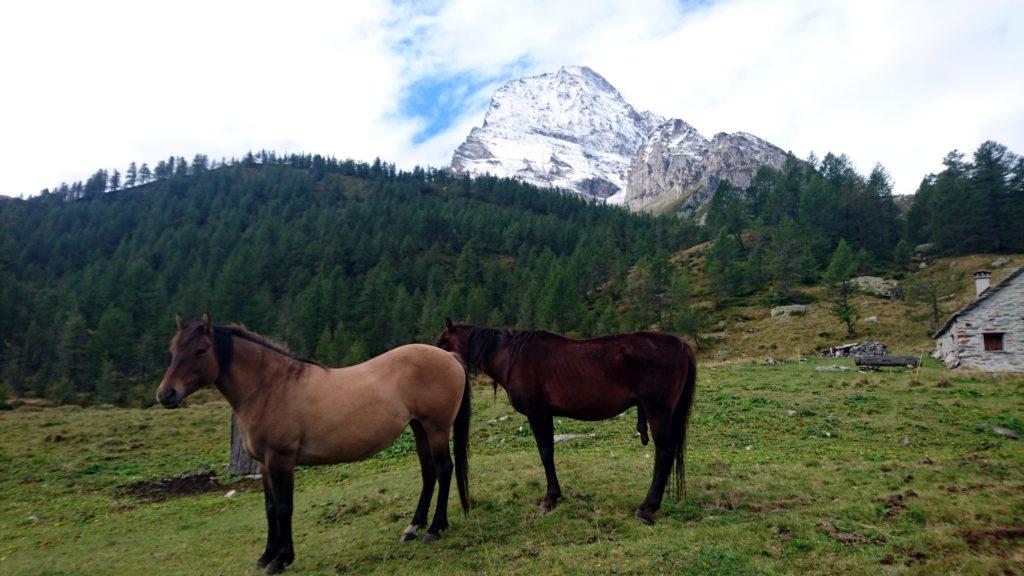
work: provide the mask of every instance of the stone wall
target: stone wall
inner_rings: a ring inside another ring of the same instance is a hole
[[[933,356],[942,360],[950,367],[960,367],[989,371],[1005,371],[1024,372],[1024,275],[1017,277],[1011,284],[994,293],[975,308],[957,319],[951,328],[937,340]],[[1004,334],[1002,351],[985,351],[983,334],[999,332]]]

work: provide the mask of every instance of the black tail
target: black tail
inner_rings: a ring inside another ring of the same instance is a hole
[[[470,374],[465,364],[457,354],[453,354],[462,364],[465,371],[465,386],[461,404],[456,416],[453,435],[454,441],[455,471],[457,486],[463,511],[468,514],[470,503],[468,476],[469,437],[471,414],[471,391]]]
[[[678,497],[681,491],[685,496],[685,457],[688,425],[695,395],[697,368],[695,353],[692,347],[687,342],[682,342],[685,359],[686,378],[680,400],[673,415],[673,425],[676,431],[675,480],[673,488],[674,493]]]

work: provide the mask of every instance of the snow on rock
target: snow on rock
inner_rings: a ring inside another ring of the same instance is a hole
[[[454,152],[450,167],[455,171],[515,178],[538,186],[559,188],[636,210],[695,214],[706,205],[719,181],[728,178],[734,185],[745,187],[762,164],[780,167],[786,155],[781,149],[755,136],[743,132],[718,134],[709,140],[682,119],[665,119],[653,113],[636,111],[609,82],[588,67],[566,66],[559,71],[510,81],[494,94],[482,126],[473,128],[465,142]]]
[[[492,98],[483,126],[473,129],[465,142],[456,150],[451,163],[452,169],[474,175],[489,174],[505,177],[513,177],[538,186],[562,188],[585,196],[616,201],[623,200],[630,162],[635,152],[654,128],[663,122],[662,118],[649,112],[639,112],[626,102],[618,91],[602,77],[587,67],[565,66],[557,72],[513,80],[498,90]]]

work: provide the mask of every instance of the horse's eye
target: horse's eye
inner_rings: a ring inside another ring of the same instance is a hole
[[[196,356],[200,356],[206,353],[207,349],[198,349],[195,353]]]

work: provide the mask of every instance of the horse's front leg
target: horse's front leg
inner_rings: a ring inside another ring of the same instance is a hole
[[[277,553],[278,532],[277,525],[277,517],[275,509],[272,486],[271,487],[270,476],[266,466],[262,463],[260,467],[262,479],[265,503],[265,508],[268,528],[267,533],[267,541],[264,552],[256,562],[257,568],[266,568]]]
[[[267,574],[276,574],[282,572],[286,566],[292,563],[295,557],[292,538],[292,520],[295,459],[294,455],[277,454],[269,454],[265,461],[265,477],[269,477],[269,481],[273,503],[274,518],[276,522],[276,540],[266,567]]]
[[[545,514],[551,511],[556,505],[561,495],[561,491],[557,477],[553,457],[554,453],[553,422],[552,416],[547,411],[539,413],[532,413],[528,418],[540,455],[545,471],[547,483],[547,492],[540,506],[541,513]]]

